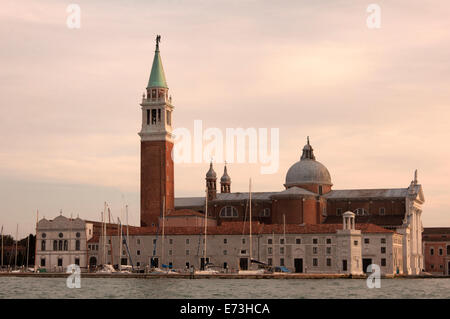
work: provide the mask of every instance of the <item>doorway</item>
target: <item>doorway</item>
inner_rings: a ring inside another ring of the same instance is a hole
[[[295,260],[294,258],[294,262],[295,272],[298,273],[303,273],[303,259],[301,258],[296,258]]]
[[[347,260],[342,260],[342,269],[343,271],[347,271]]]
[[[240,265],[240,270],[248,270],[248,259],[246,258],[240,258],[239,267]]]
[[[150,263],[151,267],[158,268],[159,266],[159,259],[157,257],[153,257],[150,259]]]
[[[362,262],[363,264],[363,272],[366,273],[367,273],[367,270],[368,266],[372,264],[372,259],[368,258],[363,258]]]
[[[210,258],[206,257],[206,262],[205,264],[205,259],[203,256],[200,261],[200,270],[205,270],[205,265],[209,263],[209,259]]]

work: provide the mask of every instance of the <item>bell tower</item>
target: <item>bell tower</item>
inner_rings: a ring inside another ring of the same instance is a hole
[[[156,38],[156,47],[150,76],[146,91],[143,95],[141,104],[142,114],[142,124],[141,131],[138,133],[141,139],[141,214],[140,223],[142,227],[149,226],[157,226],[164,210],[165,215],[174,209],[174,166],[172,156],[173,143],[172,126],[172,114],[174,107],[171,103],[171,97],[168,96],[168,87],[166,81],[159,50],[159,44],[161,38],[159,34]]]

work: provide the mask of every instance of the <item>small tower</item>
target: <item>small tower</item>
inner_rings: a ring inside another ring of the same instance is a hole
[[[343,214],[343,230],[355,230],[355,215],[353,212],[349,211],[348,211]]]
[[[216,184],[217,176],[215,170],[214,172],[212,161],[210,163],[210,167],[206,175],[206,185],[208,192],[208,200],[212,200],[216,198],[217,191],[216,188]]]
[[[146,90],[142,98],[141,108],[142,110],[142,125],[139,134],[141,141],[141,226],[157,226],[162,212],[168,213],[174,209],[174,165],[171,154],[173,147],[172,122],[172,113],[174,108],[168,95],[168,88],[162,64],[159,47],[160,38],[159,34],[156,38],[156,47],[150,76]]]
[[[230,193],[231,191],[231,179],[229,175],[227,173],[227,167],[225,162],[223,177],[222,175],[220,182],[221,186],[221,193]]]

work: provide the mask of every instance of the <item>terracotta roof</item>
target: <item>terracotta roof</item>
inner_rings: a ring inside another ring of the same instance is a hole
[[[168,217],[176,217],[193,216],[203,217],[206,216],[202,213],[195,211],[191,209],[179,209],[181,210],[176,210],[171,212],[166,215]]]
[[[437,235],[445,235],[450,234],[450,227],[428,227],[423,229],[423,235],[432,235],[430,234]]]
[[[252,222],[252,234],[272,234],[270,233],[282,234],[285,230],[287,234],[313,234],[336,233],[338,229],[342,229],[342,224],[304,224],[302,225],[286,224],[284,228],[284,224],[263,224],[256,222]],[[250,226],[249,223],[239,222],[228,222],[218,226],[207,228],[207,235],[248,235]],[[204,227],[186,226],[188,227],[165,227],[165,235],[200,235],[204,234]],[[356,229],[360,230],[364,233],[393,233],[393,231],[373,224],[356,224]],[[143,227],[130,230],[129,235],[153,235],[162,233],[162,229],[157,230],[157,227]]]
[[[404,215],[371,215],[367,216],[355,216],[355,222],[361,224],[368,223],[377,225],[382,226],[401,226],[403,223]],[[342,224],[342,216],[331,215],[326,217],[325,224]]]

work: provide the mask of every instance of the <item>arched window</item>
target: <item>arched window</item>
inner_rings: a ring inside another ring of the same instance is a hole
[[[41,242],[41,251],[45,251],[46,249],[46,242],[47,241],[43,240]]]
[[[78,250],[80,250],[80,240],[76,240],[76,245],[75,249]]]
[[[67,251],[68,249],[68,241],[66,240],[64,240],[64,250]]]
[[[220,217],[230,218],[234,217],[238,217],[238,212],[236,208],[231,206],[224,206],[220,211]]]
[[[363,208],[356,208],[358,209],[354,210],[354,213],[358,216],[365,216],[369,215],[367,211]]]
[[[447,256],[450,256],[450,245],[447,245]],[[449,270],[450,272],[450,269]]]
[[[265,208],[259,212],[259,216],[262,217],[270,217],[270,208]]]
[[[80,238],[81,235],[80,232],[77,232],[76,235],[77,238]]]
[[[59,251],[63,250],[63,241],[61,240],[59,240],[58,245],[58,250],[61,250]]]
[[[54,240],[53,243],[53,250],[56,251],[57,250],[57,246],[58,244],[56,240]]]

